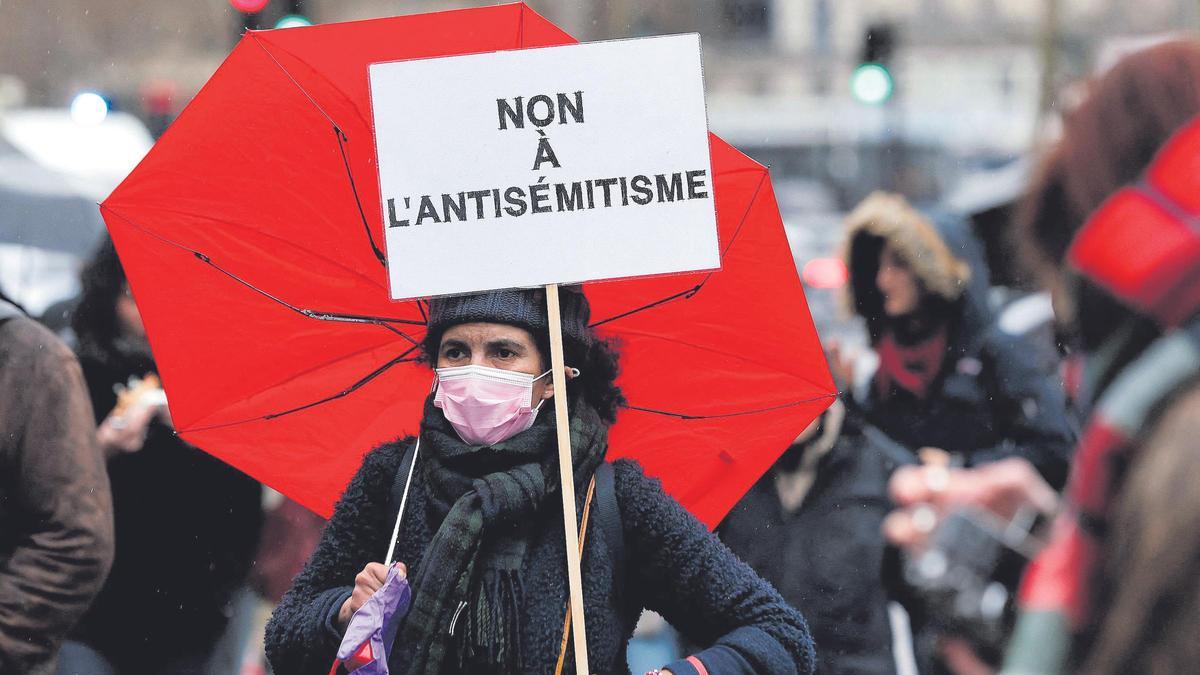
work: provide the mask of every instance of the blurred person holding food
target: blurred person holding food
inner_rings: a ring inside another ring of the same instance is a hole
[[[114,245],[106,239],[83,271],[81,300],[71,320],[78,339],[78,353],[95,412],[97,440],[107,459],[115,518],[116,554],[109,580],[61,653],[59,673],[203,673],[232,614],[235,592],[243,585],[255,551],[262,519],[261,488],[256,481],[180,439],[174,432],[144,328]]]
[[[1024,458],[1053,487],[1064,484],[1076,430],[1061,386],[1040,367],[1028,342],[997,327],[980,288],[969,283],[978,271],[956,254],[934,222],[897,194],[878,192],[869,195],[847,216],[843,254],[849,277],[846,289],[849,308],[864,319],[870,343],[880,362],[864,392],[847,400],[868,422],[924,462],[947,467],[982,466],[1014,457]],[[927,559],[887,565],[888,583],[911,616],[917,660],[925,672],[941,672],[938,644],[946,634],[964,634],[992,648],[1022,566],[992,547],[992,539],[971,520],[962,520]],[[960,563],[965,569],[987,568],[998,572],[999,582],[988,574],[952,574],[942,562],[957,553],[979,554]],[[844,382],[858,379],[836,349],[830,361]]]

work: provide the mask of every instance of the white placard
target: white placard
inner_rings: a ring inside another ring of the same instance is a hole
[[[374,64],[369,69],[391,294],[396,299],[715,269],[720,265],[698,35],[690,34]]]

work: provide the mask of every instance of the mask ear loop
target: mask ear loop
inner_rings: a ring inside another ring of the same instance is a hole
[[[552,373],[553,369],[548,369],[548,370],[534,378],[530,382],[530,386],[532,386],[532,383],[538,380],[543,378]],[[543,398],[531,410],[536,413],[540,411],[540,409],[547,399]]]
[[[580,376],[581,372],[578,368],[573,367],[569,368],[572,378],[576,378]],[[548,369],[548,370],[534,378],[531,382],[535,382],[540,379],[551,373],[553,369]],[[541,410],[540,409],[547,399],[542,399],[532,410],[536,412]]]
[[[554,369],[550,369],[538,376],[533,378],[533,382],[539,381],[543,377],[549,376]],[[580,369],[574,368],[570,368],[565,370],[571,371],[571,377],[576,377],[580,376]]]
[[[568,369],[572,378],[578,378],[581,374],[580,369],[573,367],[568,368]],[[548,369],[548,370],[534,378],[531,382],[534,382],[544,377],[552,372],[552,369]]]

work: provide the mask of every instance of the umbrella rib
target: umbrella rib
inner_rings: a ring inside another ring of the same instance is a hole
[[[760,175],[760,179],[736,228],[728,243],[722,251],[721,255],[722,260],[727,256],[733,245],[738,239],[744,225],[752,208],[756,201],[759,194],[769,175],[769,171],[764,168]],[[712,276],[716,272],[709,272],[700,285],[703,286]]]
[[[760,177],[760,180],[755,189],[732,237],[722,252],[722,257],[726,256],[734,243],[738,238],[746,220],[759,194],[769,175],[769,171],[763,167]]]
[[[773,406],[748,410],[708,415],[693,415],[630,405],[626,405],[627,409],[653,414],[677,418],[686,421],[716,419],[735,417],[769,412],[838,397],[836,393],[831,393]]]
[[[252,31],[248,34],[253,38],[255,42],[293,84],[310,102],[327,121],[336,128],[337,124],[332,118],[295,78],[291,74],[266,47],[258,36],[257,32]]]
[[[417,357],[410,357],[411,352],[418,347],[414,344],[396,357],[383,364],[351,385],[336,393],[315,401],[282,411],[234,421],[183,430],[179,433],[191,433],[226,428],[258,421],[267,421],[313,408],[348,396],[378,377],[391,368],[402,363],[415,361]]]
[[[249,34],[254,38],[255,42],[277,67],[288,79],[310,102],[327,121],[331,124],[338,142],[339,149],[358,211],[374,255],[379,262],[386,267],[386,259],[383,253],[376,243],[367,220],[349,163],[344,144],[348,138],[336,121],[321,107],[313,97],[278,60],[265,45],[255,32]]]
[[[347,388],[337,393],[320,400],[277,413],[273,413],[263,416],[263,420],[270,420],[312,408],[316,406],[346,397],[367,384],[394,366],[398,364],[415,360],[415,357],[407,357],[417,345],[414,345],[395,358],[385,363]]]
[[[695,286],[641,306],[593,323],[589,326],[594,328],[625,317],[644,311],[680,298],[690,299],[696,295],[711,278],[716,271],[709,273]],[[742,216],[736,229],[722,253],[722,259],[726,256],[739,235],[751,209],[769,173],[764,169],[761,174],[760,180],[754,191],[746,209]]]
[[[289,246],[306,254],[311,255],[322,261],[338,267],[340,271],[350,274],[385,291],[386,286],[358,268],[344,263],[329,256],[298,245],[296,241],[256,227],[235,221],[222,218],[206,213],[199,213],[183,209],[155,205],[148,208],[165,213],[183,216],[190,218],[207,220],[228,228],[248,231],[256,235],[267,238],[273,243]],[[115,210],[105,202],[100,207]],[[160,236],[159,240],[168,241]]]
[[[388,322],[395,322],[417,325],[415,321],[399,319],[393,319],[363,315],[328,312],[316,310],[300,308],[266,291],[259,288],[213,262],[210,257],[198,251],[192,251],[193,256],[238,283],[284,307],[305,317],[323,321],[350,323],[371,324],[380,326],[403,338],[415,346],[420,343],[413,338]]]
[[[595,328],[605,324],[677,299],[681,297],[689,297],[700,290],[704,282],[693,286],[693,287],[647,304],[590,324],[590,328]]]
[[[148,230],[112,209],[106,209],[116,215],[140,231],[167,244],[188,252],[197,259],[238,283],[272,301],[308,318],[324,321],[378,325],[398,335],[414,345],[419,345],[418,341],[391,324],[397,323],[420,326],[425,325],[424,321],[333,312],[300,308],[258,287],[216,264],[209,256],[197,250]]]
[[[386,267],[386,259],[384,254],[380,249],[375,241],[365,214],[352,171],[349,163],[344,144],[349,139],[335,122],[333,127],[338,143],[339,149],[361,221],[373,252],[380,264]]]

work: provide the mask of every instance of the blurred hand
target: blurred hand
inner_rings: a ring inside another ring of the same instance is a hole
[[[360,573],[356,576],[354,589],[351,596],[345,601],[339,611],[337,619],[339,627],[344,633],[354,613],[381,587],[386,580],[388,569],[384,564],[372,562],[366,565]],[[405,563],[398,562],[394,563],[399,569],[399,577],[406,578],[407,570]]]
[[[967,641],[957,638],[944,638],[938,641],[938,650],[942,657],[944,665],[955,675],[995,675],[995,669],[979,658]]]
[[[837,386],[846,390],[852,389],[854,384],[855,360],[853,355],[848,349],[844,348],[840,342],[832,341],[828,348],[828,361]]]
[[[173,420],[167,405],[163,404],[155,407],[159,420],[162,424],[170,429],[174,430]]]
[[[917,456],[921,464],[927,466],[932,466],[949,467],[951,463],[951,457],[950,453],[943,449],[935,447],[927,446],[918,449]]]
[[[969,469],[954,469],[941,465],[908,466],[897,469],[889,482],[889,494],[898,508],[885,519],[883,526],[884,535],[891,543],[908,548],[920,546],[935,527],[940,518],[956,507],[969,505],[983,508],[1008,521],[1022,507],[1031,507],[1049,515],[1057,509],[1058,497],[1054,490],[1046,483],[1028,461],[1018,458],[1011,458]]]
[[[150,422],[157,413],[156,407],[137,407],[129,410],[122,414],[109,414],[102,422],[97,430],[97,440],[109,459],[119,453],[133,453],[141,450],[144,445]]]

